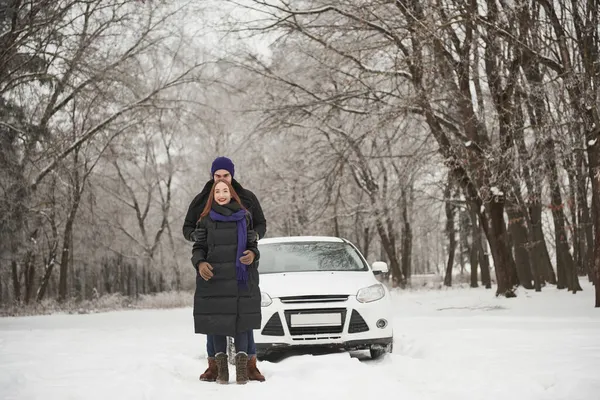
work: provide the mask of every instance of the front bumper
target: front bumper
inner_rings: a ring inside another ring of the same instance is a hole
[[[258,353],[264,355],[278,351],[300,348],[317,348],[340,349],[349,351],[391,346],[393,342],[393,325],[391,317],[391,305],[388,294],[383,299],[370,303],[361,303],[357,301],[355,296],[349,296],[343,301],[329,302],[285,303],[276,297],[271,305],[262,309],[263,319],[260,331],[255,331],[255,340]],[[293,327],[291,321],[291,315],[300,313],[304,314],[339,313],[343,316],[341,326],[317,327],[308,326],[301,328]],[[383,327],[381,321],[386,321]]]
[[[312,344],[302,344],[302,345],[282,343],[256,343],[257,355],[261,357],[267,356],[273,353],[299,349],[303,350],[318,349],[344,350],[347,351],[368,350],[373,347],[390,348],[393,344],[393,337],[386,338],[363,340],[351,341],[340,343],[323,343],[318,345]]]

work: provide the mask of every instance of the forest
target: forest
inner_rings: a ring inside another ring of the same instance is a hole
[[[336,0],[237,0],[217,1],[163,0],[0,0],[0,307],[26,307],[43,301],[78,302],[115,294],[134,299],[142,295],[193,290],[196,275],[190,261],[192,243],[183,238],[182,227],[189,204],[210,178],[210,165],[215,156],[228,156],[236,163],[236,181],[257,195],[267,220],[267,236],[332,235],[350,239],[369,260],[389,263],[389,287],[412,288],[419,276],[430,276],[443,287],[459,283],[490,288],[489,296],[515,297],[517,287],[541,291],[550,286],[577,294],[582,279],[595,283],[595,307],[600,307],[600,35],[599,4],[597,0]]]

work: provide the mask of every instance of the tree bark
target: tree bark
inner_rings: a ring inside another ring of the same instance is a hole
[[[403,226],[402,239],[402,249],[401,253],[402,261],[402,271],[404,278],[408,283],[412,274],[412,231],[411,225],[409,220],[408,205],[408,201],[406,193],[406,190],[402,190],[402,200],[403,204],[402,213],[404,222]]]
[[[558,289],[568,288],[574,292],[582,290],[580,286],[577,278],[574,274],[575,267],[570,250],[567,233],[565,227],[565,221],[564,206],[561,195],[556,162],[554,142],[552,138],[547,138],[545,142],[546,150],[546,171],[548,175],[551,194],[551,207],[554,223],[555,233],[558,281]]]
[[[518,205],[512,204],[506,208],[509,219],[509,228],[511,233],[514,250],[516,266],[519,282],[525,289],[533,289],[534,287],[532,282],[533,278],[532,273],[532,269],[528,247],[529,245],[527,224],[526,220],[527,216],[523,213]]]
[[[52,274],[56,262],[58,246],[58,234],[56,225],[53,220],[51,223],[52,229],[52,243],[51,247],[49,251],[48,257],[45,263],[44,274],[42,278],[41,282],[36,295],[36,302],[40,302],[44,299]]]
[[[362,248],[364,256],[368,257],[370,249],[370,245],[371,241],[370,236],[370,229],[369,227],[365,227],[363,231],[363,244]]]
[[[593,272],[595,291],[595,307],[600,307],[600,143],[597,143],[599,133],[597,127],[594,139],[589,139],[587,148],[589,163],[589,173],[592,183],[592,214],[594,229],[594,267]],[[588,131],[587,138],[593,137],[594,132]]]
[[[451,174],[449,174],[447,183],[444,195],[445,199],[446,221],[446,232],[448,239],[448,256],[445,273],[444,284],[446,286],[452,286],[452,276],[457,243],[455,235],[455,206],[452,202],[453,183]]]
[[[466,265],[466,256],[470,257],[471,251],[468,241],[469,233],[470,233],[468,212],[460,208],[458,210],[459,232],[458,230],[459,238],[459,262],[461,267],[460,274],[462,277],[465,273]]]
[[[16,302],[20,302],[21,300],[21,286],[18,268],[18,264],[17,264],[16,260],[12,260],[11,263],[11,268],[12,280],[13,284],[14,298]]]
[[[66,301],[69,292],[68,287],[68,278],[70,262],[71,245],[72,241],[71,240],[75,218],[75,214],[71,210],[66,221],[65,228],[63,235],[63,242],[59,273],[59,286],[58,301]]]
[[[497,283],[497,295],[502,295],[508,298],[515,297],[514,288],[515,283],[512,278],[516,274],[512,268],[514,268],[514,262],[509,251],[507,233],[504,218],[504,200],[496,198],[488,205],[489,209],[491,230],[488,236],[488,241],[495,261],[497,260],[507,268],[495,268]]]
[[[487,249],[487,241],[485,235],[481,234],[481,245],[479,253],[479,261],[481,272],[482,285],[484,285],[486,289],[491,289],[492,287],[490,268],[489,257]]]
[[[584,154],[582,150],[576,153],[575,159],[577,174],[577,204],[579,225],[578,228],[580,240],[579,245],[583,263],[587,274],[590,281],[593,282],[594,240],[593,225],[591,220],[590,211],[587,199],[588,198]]]
[[[34,290],[35,266],[36,255],[34,250],[29,250],[26,256],[24,264],[25,266],[25,274],[24,272],[25,280],[25,288],[24,303],[29,304],[31,300]]]
[[[555,272],[551,262],[546,242],[544,237],[542,219],[542,208],[541,204],[537,203],[530,206],[530,212],[535,242],[535,246],[534,246],[536,257],[540,264],[540,273],[545,282],[555,285],[557,284],[557,280]]]
[[[481,230],[478,225],[477,214],[476,210],[473,209],[473,204],[469,202],[469,214],[471,222],[471,228],[472,244],[470,250],[470,262],[471,282],[470,286],[473,288],[478,288],[478,273],[480,253],[481,249],[480,249],[482,241],[481,234]],[[482,278],[482,285],[483,283],[483,276]]]

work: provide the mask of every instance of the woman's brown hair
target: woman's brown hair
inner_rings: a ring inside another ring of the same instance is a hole
[[[207,201],[204,209],[200,216],[200,218],[204,217],[208,215],[212,207],[214,200],[214,194],[216,186],[219,182],[222,182],[226,184],[230,192],[232,198],[239,203],[242,209],[247,210],[242,203],[239,196],[235,190],[230,183],[224,180],[219,180],[219,181],[215,181],[212,187]]]

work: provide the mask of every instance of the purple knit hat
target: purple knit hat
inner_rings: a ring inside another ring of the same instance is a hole
[[[211,177],[213,177],[216,171],[221,169],[226,170],[230,173],[232,178],[234,177],[235,168],[233,163],[232,160],[226,157],[217,157],[213,162],[211,168]]]

